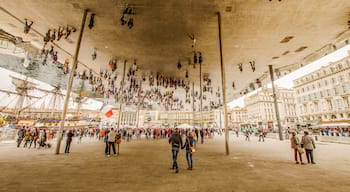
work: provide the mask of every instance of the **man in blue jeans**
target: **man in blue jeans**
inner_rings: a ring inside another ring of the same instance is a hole
[[[172,146],[172,156],[173,162],[172,169],[175,169],[175,172],[178,173],[179,171],[179,170],[177,162],[177,158],[180,148],[183,144],[181,136],[180,136],[178,128],[175,128],[175,130],[172,134],[169,139],[169,144],[173,145]]]
[[[305,148],[306,155],[308,163],[317,164],[314,161],[313,154],[313,150],[316,149],[315,143],[313,138],[310,136],[309,135],[308,131],[304,131],[304,135],[301,140],[301,144],[303,148]]]

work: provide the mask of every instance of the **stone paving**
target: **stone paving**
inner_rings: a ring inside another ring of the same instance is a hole
[[[186,170],[185,152],[181,151],[179,158],[180,173],[176,174],[171,168],[171,156],[170,147],[165,139],[155,140],[134,140],[130,142],[122,141],[120,155],[116,157],[104,157],[104,143],[84,138],[81,145],[73,141],[70,154],[54,155],[54,147],[50,149],[32,149],[16,148],[14,143],[0,143],[0,191],[23,191],[27,192],[36,191],[138,191],[172,191],[176,192],[189,191],[226,191],[230,192],[257,191],[288,191],[292,192],[311,191],[350,191],[350,187],[348,183],[350,176],[350,145],[318,143],[315,153],[316,165],[296,165],[293,160],[293,155],[288,141],[280,141],[273,139],[268,139],[264,142],[258,142],[256,137],[252,137],[251,142],[247,142],[242,138],[237,138],[231,134],[230,139],[230,156],[225,156],[224,137],[217,136],[213,139],[206,140],[204,144],[198,144],[197,152],[194,157],[194,171]]]

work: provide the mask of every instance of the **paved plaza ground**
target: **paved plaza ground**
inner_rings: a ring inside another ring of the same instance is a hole
[[[190,171],[186,169],[185,151],[181,151],[178,159],[180,163],[180,172],[176,175],[171,168],[171,156],[170,147],[165,139],[153,140],[134,140],[130,142],[122,141],[120,155],[116,157],[104,157],[104,143],[93,139],[84,138],[82,144],[78,144],[73,140],[70,154],[54,155],[54,147],[50,149],[32,149],[16,148],[14,143],[0,143],[0,191],[21,191],[25,192],[38,191],[109,191],[151,191],[172,191],[176,192],[187,191],[217,191],[222,192],[265,191],[269,192],[280,191],[300,192],[305,191],[325,191],[346,192],[350,191],[349,181],[350,177],[350,145],[327,143],[317,143],[315,153],[316,165],[298,165],[294,163],[289,141],[279,141],[275,139],[268,139],[264,142],[258,142],[256,137],[252,137],[251,142],[246,142],[243,137],[237,138],[231,134],[230,139],[230,156],[225,155],[224,136],[217,136],[213,139],[205,140],[205,144],[199,144],[197,152],[194,156],[194,170]]]

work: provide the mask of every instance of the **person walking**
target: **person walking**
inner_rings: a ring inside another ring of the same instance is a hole
[[[264,131],[262,127],[258,129],[259,138],[259,142],[261,142],[261,139],[264,143]]]
[[[25,131],[24,138],[24,146],[22,147],[26,148],[28,144],[29,142],[30,144],[30,129],[29,128]]]
[[[308,131],[304,131],[304,136],[302,137],[301,144],[304,149],[305,147],[305,149],[307,160],[310,165],[310,163],[313,164],[317,164],[314,162],[313,153],[313,149],[316,149],[315,143],[313,138],[310,136],[309,135]]]
[[[31,147],[34,142],[34,148],[36,148],[36,144],[38,137],[38,133],[37,128],[33,129],[32,128],[30,135],[30,140],[31,138],[30,142],[29,147],[30,149]]]
[[[296,134],[296,132],[292,132],[292,137],[290,139],[291,143],[291,147],[294,151],[294,157],[296,164],[299,164],[298,157],[298,153],[299,155],[300,163],[303,164],[304,164],[302,159],[302,155],[303,151],[301,148],[301,146],[300,141]]]
[[[69,150],[70,150],[70,146],[72,141],[72,139],[74,135],[72,131],[73,130],[69,130],[67,134],[67,138],[66,143],[65,153],[70,153]]]
[[[200,131],[201,143],[202,145],[204,142],[204,131],[203,127]]]
[[[104,132],[104,136],[105,150],[105,154],[107,157],[108,153],[108,149],[109,145],[108,139],[109,129],[106,129]]]
[[[193,138],[193,146],[196,147],[197,142],[196,138],[196,134],[195,131],[191,130],[193,131],[190,131],[189,133]]]
[[[247,128],[244,132],[245,137],[245,141],[248,141],[249,143],[250,139],[250,133],[248,129]]]
[[[40,131],[40,139],[38,143],[39,144],[38,148],[43,147],[47,146],[46,145],[47,138],[46,131],[45,129],[44,129]]]
[[[116,134],[116,138],[117,148],[117,155],[119,155],[120,148],[120,144],[122,140],[122,136],[119,130],[118,130]]]
[[[25,130],[23,125],[23,128],[19,129],[17,135],[17,147],[19,148],[24,137],[25,133]]]
[[[175,173],[177,173],[179,172],[179,168],[177,162],[177,158],[180,148],[183,144],[181,136],[180,136],[178,128],[175,128],[175,132],[173,132],[169,139],[169,144],[171,144],[172,148],[172,156],[173,162],[172,169],[175,169]]]
[[[111,150],[111,146],[113,150],[113,154],[116,155],[115,145],[116,139],[116,134],[114,130],[114,128],[111,128],[110,132],[108,134],[108,155],[106,156],[110,157]]]
[[[193,135],[189,132],[186,137],[186,140],[183,146],[182,145],[182,149],[186,148],[186,158],[188,166],[188,170],[192,170],[193,168],[193,158],[192,154],[194,151],[192,150],[194,146],[194,139]]]

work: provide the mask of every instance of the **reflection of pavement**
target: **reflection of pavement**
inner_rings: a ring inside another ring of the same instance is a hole
[[[121,145],[121,155],[117,157],[104,157],[104,143],[92,140],[78,144],[73,140],[70,155],[53,155],[54,147],[50,149],[27,149],[12,147],[0,147],[0,191],[173,191],[177,192],[182,191],[284,191],[298,192],[305,191],[349,191],[350,187],[347,184],[350,173],[350,149],[348,145],[334,144],[318,145],[315,153],[317,165],[298,165],[294,164],[289,142],[272,139],[268,139],[264,142],[258,142],[256,137],[251,137],[251,142],[245,142],[243,137],[238,138],[231,136],[230,146],[231,156],[225,156],[224,140],[221,136],[211,140],[206,140],[204,145],[198,144],[197,152],[194,156],[194,170],[190,171],[186,170],[185,153],[181,151],[178,159],[181,173],[177,174],[170,170],[171,162],[171,152],[166,140],[134,140],[130,142],[123,141]],[[62,142],[62,149],[66,143]]]

